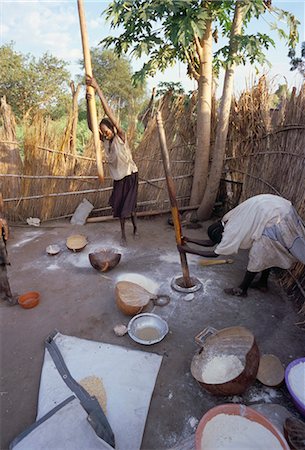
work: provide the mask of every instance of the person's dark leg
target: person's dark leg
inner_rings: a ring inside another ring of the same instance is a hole
[[[236,288],[232,288],[224,289],[224,292],[227,294],[237,296],[243,296],[243,297],[247,296],[247,291],[251,283],[254,279],[258,272],[254,272],[246,271],[246,273],[243,280],[240,285]]]
[[[131,215],[131,219],[133,226],[133,235],[136,236],[138,235],[137,230],[137,217],[135,212],[132,212]]]
[[[8,301],[9,304],[14,305],[18,302],[18,298],[12,294],[7,275],[7,271],[6,266],[5,264],[0,264],[0,298],[1,300]]]
[[[261,290],[262,292],[266,292],[268,289],[268,279],[270,274],[271,268],[269,268],[262,271],[260,279],[256,282],[252,283],[250,287],[252,288]]]
[[[120,218],[121,232],[121,236],[122,244],[126,244],[127,240],[126,241],[125,226],[125,222],[126,222],[125,218]]]

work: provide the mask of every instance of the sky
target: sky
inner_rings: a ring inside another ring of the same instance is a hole
[[[77,60],[82,59],[82,48],[77,5],[77,0],[31,0],[0,0],[0,45],[15,41],[14,50],[25,54],[29,53],[38,58],[47,52],[70,63],[68,69],[73,77],[82,72]],[[276,49],[269,49],[265,54],[273,67],[259,67],[259,75],[267,74],[273,86],[287,82],[290,87],[294,85],[299,87],[303,80],[297,71],[291,72],[287,55],[288,49],[284,41],[280,40],[276,32],[270,32],[268,22],[274,22],[274,18],[268,12],[261,19],[253,21],[248,32],[254,33],[258,31],[268,33],[276,42]],[[92,0],[84,0],[84,6],[88,33],[89,47],[96,47],[104,37],[115,34],[101,13],[107,7],[108,1]],[[196,82],[187,77],[185,64],[178,63],[173,67],[147,80],[148,92],[161,81],[174,82],[180,82],[186,91],[196,89]],[[273,0],[274,5],[293,13],[301,23],[299,28],[300,42],[305,41],[305,0]],[[236,95],[246,87],[254,83],[256,79],[254,69],[249,65],[238,67],[235,76],[234,88]],[[131,59],[131,64],[134,71],[139,70],[144,60]],[[223,76],[220,76],[217,94],[221,95]],[[300,44],[296,50],[300,55]]]

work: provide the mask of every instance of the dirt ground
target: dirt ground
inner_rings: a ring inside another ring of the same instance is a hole
[[[30,310],[23,309],[19,306],[10,307],[3,303],[0,305],[1,323],[1,449],[7,449],[10,441],[35,421],[40,376],[44,352],[44,340],[55,328],[63,334],[114,344],[163,355],[163,360],[153,394],[142,444],[142,450],[161,450],[171,448],[194,433],[197,425],[203,414],[214,405],[237,400],[246,404],[265,403],[277,403],[295,412],[285,385],[278,389],[270,389],[257,382],[240,398],[217,398],[203,391],[192,376],[190,370],[191,361],[198,347],[193,338],[208,325],[218,329],[238,325],[244,326],[254,333],[261,353],[273,353],[280,358],[284,366],[294,359],[304,355],[304,331],[295,325],[301,318],[296,314],[296,306],[279,287],[274,275],[270,278],[270,292],[263,294],[251,289],[247,298],[237,298],[226,296],[222,289],[238,284],[246,267],[248,253],[242,252],[234,257],[234,264],[206,267],[199,265],[200,256],[187,256],[191,274],[201,280],[204,288],[194,294],[193,300],[186,301],[186,295],[172,290],[170,284],[173,277],[181,274],[180,260],[176,248],[173,228],[167,223],[167,216],[139,220],[140,237],[135,241],[131,236],[131,224],[127,227],[128,247],[122,248],[119,244],[120,233],[118,221],[74,226],[67,222],[50,222],[40,227],[11,227],[11,236],[8,247],[11,264],[9,276],[13,291],[20,294],[33,290],[41,292],[41,301],[38,307]],[[170,295],[172,301],[165,307],[154,307],[153,311],[167,320],[170,331],[164,340],[154,346],[142,346],[132,341],[128,336],[116,337],[112,328],[119,323],[127,324],[130,319],[118,310],[114,300],[114,283],[123,278],[137,280],[146,288]],[[122,254],[121,262],[115,269],[103,275],[91,267],[87,254],[102,247],[113,247],[119,249]],[[90,242],[81,253],[73,253],[65,247],[65,241],[68,236],[77,233],[85,234]],[[57,243],[63,250],[56,256],[46,255],[46,246]],[[206,223],[201,229],[184,231],[186,235],[205,238]]]

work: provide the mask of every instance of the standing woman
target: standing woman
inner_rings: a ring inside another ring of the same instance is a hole
[[[137,234],[136,209],[138,186],[138,169],[132,158],[132,155],[126,139],[126,136],[113,112],[107,102],[102,91],[94,77],[86,76],[86,84],[93,87],[97,93],[101,101],[106,117],[101,120],[99,127],[100,138],[103,142],[105,150],[106,158],[109,168],[110,174],[113,179],[113,191],[109,200],[111,206],[113,211],[113,217],[119,217],[121,226],[122,243],[126,244],[125,224],[126,218],[131,217],[134,237]],[[91,131],[90,116],[88,112],[88,124]],[[87,99],[89,98],[87,93]]]
[[[7,222],[4,216],[4,205],[2,195],[0,191],[0,300],[7,301],[9,305],[14,305],[18,303],[18,297],[13,295],[11,291],[10,285],[8,279],[6,266],[10,264],[8,258],[6,244],[9,234],[9,230]]]

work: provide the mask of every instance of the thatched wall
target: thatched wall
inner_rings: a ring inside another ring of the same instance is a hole
[[[225,191],[226,209],[230,209],[244,199],[260,193],[276,193],[291,200],[301,217],[305,220],[305,87],[297,94],[294,90],[290,98],[283,99],[279,110],[271,109],[273,98],[264,76],[255,88],[243,93],[240,98],[232,103],[232,108],[221,192]],[[61,148],[60,138],[47,120],[37,119],[34,126],[28,128],[24,140],[24,161],[22,165],[16,143],[11,143],[3,131],[0,137],[1,155],[0,180],[8,217],[13,220],[23,220],[31,216],[46,219],[72,215],[78,205],[84,197],[90,201],[100,215],[109,215],[108,199],[111,191],[111,181],[105,164],[106,179],[102,186],[98,181],[92,143],[88,144],[82,157],[57,151]],[[170,156],[172,173],[176,181],[177,198],[179,206],[189,205],[195,146],[196,99],[168,95],[161,101],[161,109]],[[169,208],[169,203],[161,157],[158,132],[155,117],[148,122],[142,141],[134,153],[134,157],[139,169],[140,184],[138,201],[139,210],[163,211]],[[282,279],[286,288],[305,296],[305,267],[299,264]],[[214,140],[216,117],[215,101],[213,107],[212,144]],[[4,177],[3,174],[19,176]]]
[[[280,195],[290,200],[293,204],[301,217],[305,222],[305,84],[298,94],[293,90],[290,98],[282,100],[281,107],[277,110],[270,109],[272,98],[265,79],[263,77],[257,87],[245,93],[232,105],[232,120],[228,140],[228,145],[224,173],[225,182],[229,195],[228,210],[238,202],[257,194],[264,193],[271,193]],[[299,263],[283,275],[282,282],[287,291],[305,299],[305,266]]]
[[[195,119],[194,115],[195,103],[194,98],[188,100],[183,96],[174,96],[168,95],[164,97],[160,106],[171,164],[171,168],[172,174],[175,179],[177,200],[179,206],[184,206],[189,204],[190,194],[191,189],[195,141]],[[138,166],[140,179],[144,180],[161,179],[160,181],[140,185],[139,192],[139,202],[149,202],[150,206],[145,209],[153,209],[164,210],[170,208],[168,193],[164,176],[164,172],[158,131],[155,118],[152,118],[149,122],[142,140],[135,153],[135,160]]]
[[[103,184],[98,181],[92,141],[88,143],[83,156],[79,156],[61,151],[55,150],[61,147],[61,136],[58,136],[47,119],[37,118],[35,125],[27,128],[24,139],[24,159],[22,168],[12,170],[7,166],[1,163],[0,174],[4,195],[7,217],[12,220],[25,220],[29,217],[37,217],[43,220],[54,218],[71,216],[80,202],[85,197],[94,205],[95,211],[102,215],[110,215],[111,211],[108,201],[112,188],[112,182],[109,176],[107,164],[104,165],[105,173],[105,180]],[[188,105],[184,96],[173,97],[169,95],[163,99],[161,107],[170,155],[172,160],[172,173],[176,181],[178,202],[180,206],[188,205],[190,196],[194,149],[194,131],[193,127],[195,118],[190,120],[193,116],[194,100],[188,100]],[[158,132],[153,118],[149,123],[141,143],[134,153],[134,158],[139,169],[140,182],[139,186],[138,211],[153,210],[165,210],[169,208],[169,203],[160,151]],[[4,176],[19,173],[18,177]],[[16,180],[20,180],[16,189]]]
[[[257,87],[248,92],[245,92],[233,106],[231,127],[229,133],[225,165],[224,176],[243,183],[241,200],[260,193],[273,193],[278,194],[292,201],[299,213],[305,217],[304,193],[305,187],[305,84],[298,95],[293,91],[290,99],[283,99],[280,109],[276,110],[271,110],[272,96],[263,77]]]
[[[11,174],[16,175],[22,173],[22,163],[18,144],[16,141],[16,126],[15,119],[10,106],[6,102],[6,98],[2,97],[0,100],[0,142],[0,154],[1,172],[5,174]],[[0,192],[2,192],[3,198],[7,198],[13,191],[17,196],[20,195],[20,179],[17,177],[11,177],[11,179],[4,182],[0,179]]]

